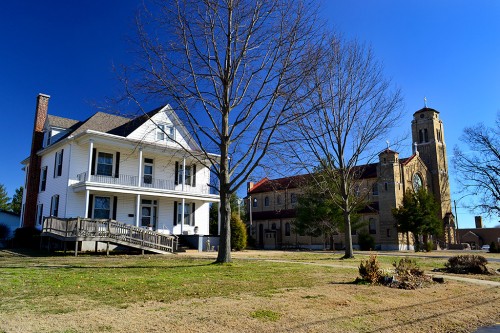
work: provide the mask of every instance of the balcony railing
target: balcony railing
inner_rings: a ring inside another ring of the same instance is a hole
[[[142,188],[147,188],[163,190],[176,191],[204,194],[209,194],[209,187],[205,185],[192,186],[186,185],[183,190],[181,184],[175,184],[174,180],[159,179],[147,175],[142,177],[140,184],[138,182],[138,176],[134,176],[121,174],[117,177],[101,175],[91,175],[89,182],[102,184],[106,184],[128,186],[132,186]],[[87,172],[84,172],[77,175],[78,184],[87,182]]]

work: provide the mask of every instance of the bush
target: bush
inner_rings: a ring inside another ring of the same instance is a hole
[[[419,268],[416,262],[416,260],[408,258],[402,258],[398,262],[394,262],[393,265],[395,269],[395,273],[401,278],[406,278],[412,276],[420,276],[424,275],[424,271]]]
[[[374,249],[375,247],[375,241],[374,237],[369,234],[365,232],[361,232],[358,236],[358,245],[360,246],[360,250],[365,251],[369,251]]]
[[[383,272],[381,268],[376,255],[371,255],[369,259],[365,261],[362,260],[359,267],[359,273],[362,279],[371,283],[372,284],[378,283],[383,277]]]
[[[491,241],[489,252],[492,253],[498,253],[500,252],[500,248],[497,244],[497,243],[493,241],[492,243]]]
[[[0,240],[3,240],[7,238],[7,237],[10,233],[10,229],[7,225],[3,224],[0,224]]]
[[[451,273],[464,274],[488,274],[488,270],[486,266],[488,262],[483,256],[477,255],[460,255],[449,258],[447,263],[445,265],[447,271]]]
[[[425,246],[425,251],[428,252],[432,252],[432,251],[434,247],[433,243],[430,241],[429,241],[424,244]]]
[[[237,213],[232,213],[230,222],[231,226],[231,249],[238,251],[245,249],[247,245],[247,234],[245,225]]]
[[[39,248],[39,239],[41,231],[33,227],[23,227],[15,230],[14,234],[13,243],[15,247],[22,248]]]

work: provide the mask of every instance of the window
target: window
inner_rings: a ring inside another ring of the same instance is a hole
[[[291,193],[290,198],[291,203],[296,203],[297,201],[297,195],[295,193]]]
[[[272,223],[271,228],[271,230],[276,230],[277,228],[276,227],[276,223]]]
[[[387,229],[386,231],[387,233],[387,237],[390,238],[391,236],[391,229]]]
[[[360,195],[360,189],[359,185],[356,185],[354,189],[354,195],[357,197],[361,196]]]
[[[110,198],[108,197],[102,197],[96,196],[94,199],[94,218],[97,219],[109,219],[110,217]]]
[[[60,150],[62,151],[56,152],[55,157],[54,173],[54,177],[61,176],[62,174],[63,156],[63,151],[65,150]]]
[[[372,234],[376,234],[376,220],[374,218],[370,218],[369,221],[369,233]]]
[[[378,189],[378,184],[376,183],[375,182],[372,186],[372,195],[374,195],[374,196],[379,194]]]
[[[97,166],[97,175],[112,176],[113,164],[113,154],[101,152],[98,153]]]
[[[419,130],[419,143],[423,143],[424,141],[423,130]]]
[[[43,166],[41,171],[40,192],[41,192],[45,191],[46,187],[47,177],[47,166]]]
[[[388,189],[388,184],[386,181],[384,184],[385,191],[389,190]]]
[[[59,195],[53,195],[51,199],[51,204],[50,215],[56,217],[58,216],[59,197]]]
[[[37,211],[36,220],[38,225],[42,225],[43,219],[43,204],[38,204],[37,207]]]
[[[185,203],[184,206],[184,224],[186,225],[190,225],[191,223],[191,211],[190,207],[191,207],[189,203]],[[178,203],[177,214],[177,219],[178,223],[182,223],[182,203]]]
[[[282,199],[280,194],[278,194],[276,198],[276,201],[277,205],[281,205],[282,203]]]
[[[291,230],[290,223],[287,222],[285,225],[285,236],[290,236],[291,234]]]
[[[196,165],[192,165],[190,166],[186,165],[185,178],[185,185],[196,186]],[[176,162],[176,185],[178,184],[182,184],[183,176],[183,168],[182,163]]]
[[[144,166],[143,183],[146,184],[152,184],[153,180],[153,159],[145,158],[144,161]]]
[[[424,138],[425,142],[428,142],[429,141],[428,136],[428,132],[427,128],[425,129],[424,130]]]
[[[158,141],[175,140],[175,134],[174,127],[171,125],[163,124],[159,124],[157,130],[156,134],[156,138]]]
[[[264,206],[268,207],[269,205],[269,198],[267,195],[264,200]]]
[[[258,202],[257,198],[254,198],[252,204],[253,207],[258,207]]]
[[[24,187],[26,190],[27,186],[29,173],[29,166],[30,165],[26,166],[25,171],[25,183]]]

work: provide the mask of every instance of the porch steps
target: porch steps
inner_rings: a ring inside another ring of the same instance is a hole
[[[61,218],[53,217],[49,217],[44,219],[41,236],[54,238],[66,242],[76,242],[75,251],[75,255],[77,255],[77,244],[81,241],[109,242],[109,243],[160,254],[171,254],[176,252],[178,242],[177,236],[165,234],[108,219]]]

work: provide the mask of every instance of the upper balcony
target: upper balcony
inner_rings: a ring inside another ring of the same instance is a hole
[[[181,192],[186,192],[191,194],[206,195],[210,195],[210,189],[208,185],[199,184],[196,186],[177,184],[172,180],[155,178],[149,175],[142,176],[140,182],[138,182],[139,177],[125,174],[120,174],[116,177],[103,175],[90,175],[90,179],[87,172],[84,172],[77,175],[77,183],[73,184],[73,186],[84,185],[99,185],[123,187],[135,187],[140,190],[145,189],[164,191]]]

